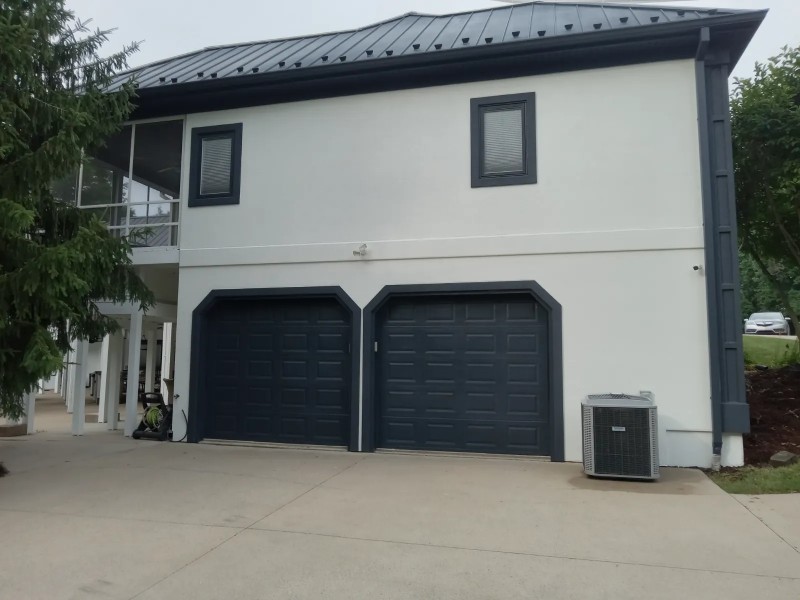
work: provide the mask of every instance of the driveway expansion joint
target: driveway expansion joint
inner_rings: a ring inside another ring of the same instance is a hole
[[[341,469],[292,499],[246,526],[238,529],[236,532],[185,564],[179,567],[153,583],[145,589],[131,596],[128,600],[134,600],[165,581],[174,575],[185,569],[234,539],[243,532],[249,530],[254,530],[253,526],[294,502],[334,478],[353,467],[364,459],[360,457],[351,464]]]
[[[295,497],[261,517],[243,529],[250,529],[260,522],[275,514],[306,495],[352,468],[361,462],[365,457],[357,457],[354,462],[339,470],[331,475]]]
[[[104,515],[92,515],[64,512],[4,507],[0,506],[0,512],[32,514],[37,514],[50,516],[67,517],[94,520],[107,520],[125,522],[134,522],[158,524],[164,525],[191,526],[213,528],[242,530],[241,526],[219,524],[177,521],[158,519],[145,519],[133,517]]]
[[[800,574],[796,577],[777,575],[767,575],[763,574],[715,569],[707,569],[674,565],[637,562],[618,560],[603,559],[518,551],[468,547],[384,539],[356,537],[333,534],[266,528],[261,527],[251,529],[257,532],[266,532],[323,537],[346,540],[424,547],[472,552],[556,559],[583,562],[642,567],[648,568],[677,570],[706,573],[791,581],[800,581]]]
[[[735,497],[731,496],[735,502],[741,506],[749,513],[757,519],[768,529],[776,536],[780,539],[796,553],[800,555],[800,550],[796,547],[766,522],[763,518],[756,514],[745,504]]]

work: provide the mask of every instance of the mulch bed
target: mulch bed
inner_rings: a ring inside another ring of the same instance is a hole
[[[750,464],[761,464],[768,463],[770,457],[778,451],[787,450],[800,455],[800,365],[793,365],[781,368],[758,371],[747,371],[746,376],[747,397],[750,405],[751,425],[751,433],[744,436],[744,445],[745,463]]]

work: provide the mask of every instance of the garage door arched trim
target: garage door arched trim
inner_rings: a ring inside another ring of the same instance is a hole
[[[548,345],[549,359],[548,363],[551,461],[564,461],[563,375],[562,336],[562,309],[560,304],[535,281],[515,281],[509,282],[452,283],[446,284],[394,285],[385,286],[363,310],[363,321],[365,350],[363,364],[362,401],[362,451],[374,451],[376,447],[376,389],[377,385],[376,370],[376,356],[373,348],[376,340],[378,315],[390,298],[403,297],[482,295],[524,293],[529,295],[544,308],[547,314],[549,332]]]
[[[203,348],[207,346],[209,338],[209,317],[214,307],[221,301],[233,299],[258,300],[301,299],[335,299],[339,305],[349,313],[351,321],[351,334],[350,425],[349,450],[358,451],[359,401],[360,375],[359,370],[359,360],[362,336],[361,331],[361,310],[340,286],[324,286],[317,287],[263,288],[213,290],[195,307],[192,316],[189,412],[187,434],[187,441],[195,443],[203,439],[205,409],[207,400],[204,395],[202,377]]]

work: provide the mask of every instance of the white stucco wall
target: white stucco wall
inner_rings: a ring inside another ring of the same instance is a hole
[[[211,289],[261,287],[340,285],[362,307],[386,284],[535,280],[563,305],[566,459],[581,460],[579,404],[586,393],[654,391],[659,408],[662,464],[709,466],[711,458],[710,388],[704,276],[691,268],[704,261],[694,63],[689,60],[301,102],[187,116],[186,135],[192,127],[243,122],[241,203],[237,206],[182,208],[175,387],[178,410],[188,408],[191,312]],[[470,187],[469,102],[471,98],[529,91],[537,92],[538,184],[476,189]],[[725,456],[737,460],[741,436],[728,436]],[[366,258],[352,256],[361,242],[369,244]],[[183,437],[183,418],[175,418],[176,439]]]
[[[699,227],[701,210],[694,62],[689,60],[335,98],[191,115],[186,122],[186,136],[193,127],[243,122],[241,205],[234,209],[226,206],[184,210],[181,214],[181,261],[196,261],[197,249],[331,243],[346,241],[439,239],[453,237]],[[472,189],[470,179],[470,98],[532,91],[536,93],[537,115],[538,184]]]

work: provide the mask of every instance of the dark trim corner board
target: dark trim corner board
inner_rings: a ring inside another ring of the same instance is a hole
[[[564,461],[563,369],[562,340],[562,306],[535,281],[514,281],[508,282],[455,283],[444,284],[386,285],[364,309],[363,318],[364,346],[362,392],[362,451],[374,451],[376,446],[375,432],[376,408],[376,354],[370,351],[376,339],[377,329],[376,321],[381,309],[389,299],[399,296],[419,297],[424,296],[452,296],[482,294],[504,294],[517,292],[529,294],[547,311],[549,322],[549,352],[548,371],[549,384],[551,461]]]
[[[697,52],[696,73],[704,229],[710,375],[711,387],[713,455],[721,455],[723,433],[749,433],[749,407],[746,400],[743,357],[736,211],[728,86],[728,80],[731,58],[724,46],[705,28],[700,33]]]
[[[360,369],[359,364],[361,337],[361,310],[342,288],[337,286],[323,286],[321,287],[234,289],[212,290],[198,305],[194,310],[192,316],[190,377],[189,382],[189,411],[187,431],[187,441],[195,443],[203,439],[205,407],[202,370],[203,352],[208,344],[209,333],[208,329],[209,323],[208,317],[211,310],[219,301],[229,299],[292,299],[327,298],[334,299],[351,315],[351,335],[350,424],[349,447],[351,451],[358,451]]]

